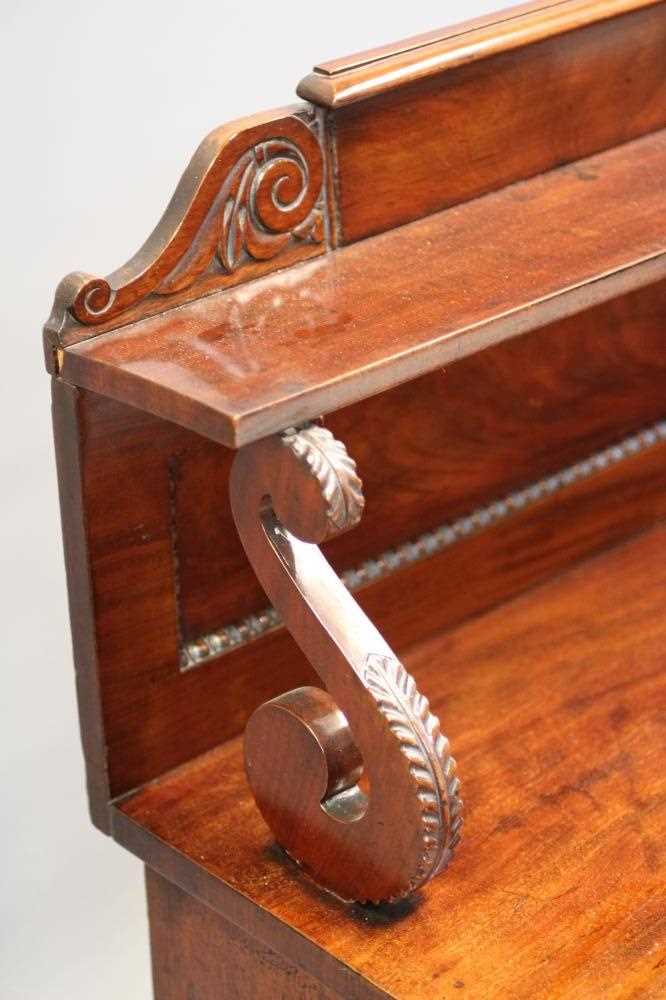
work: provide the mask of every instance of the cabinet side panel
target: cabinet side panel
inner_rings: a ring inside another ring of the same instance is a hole
[[[82,394],[80,390],[57,379],[52,379],[52,412],[68,595],[81,736],[85,761],[89,805],[92,821],[104,832],[109,833],[108,805],[110,794],[95,635],[95,621],[81,462],[82,454],[80,407]]]
[[[276,1000],[343,1000],[341,996],[270,947],[249,935],[219,914],[147,868],[146,877],[155,1000],[220,1000],[226,998],[237,1000],[256,1000],[261,997]],[[360,978],[355,1000],[378,998],[379,992],[375,988],[364,992]]]

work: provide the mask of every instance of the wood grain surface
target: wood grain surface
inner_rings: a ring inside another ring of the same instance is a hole
[[[666,271],[666,224],[663,209],[663,178],[666,173],[666,130],[544,175],[305,263],[192,303],[64,349],[61,366],[62,378],[181,424],[223,444],[237,446],[369,396],[499,342],[660,279]]]
[[[406,897],[442,872],[450,862],[460,837],[461,816],[455,762],[439,722],[403,665],[323,555],[320,545],[328,538],[354,528],[361,519],[365,502],[356,466],[343,445],[328,429],[311,423],[239,450],[230,473],[230,496],[234,520],[250,564],[290,634],[320,679],[321,687],[302,686],[259,705],[247,723],[244,739],[245,769],[256,803],[279,844],[319,884],[345,900],[379,903]],[[362,770],[367,780],[364,788],[359,783]]]
[[[323,186],[323,153],[312,111],[302,106],[292,106],[249,116],[212,130],[195,152],[156,228],[132,258],[106,277],[77,272],[70,273],[58,285],[51,314],[45,326],[46,367],[57,366],[57,353],[65,344],[84,340],[94,334],[209,294],[213,290],[243,283],[272,270],[314,257],[326,251]]]
[[[340,1000],[341,995],[323,987],[320,980],[308,974],[265,944],[259,941],[149,869],[146,873],[154,994],[154,1000],[254,1000],[275,1000],[280,997],[296,1000]],[[354,1000],[362,995],[362,986],[355,986],[350,975],[350,990],[344,994],[344,1000]]]
[[[277,853],[244,783],[239,740],[218,748],[128,799],[115,818],[115,835],[156,869],[263,941],[266,934],[282,955],[321,977],[325,988],[339,989],[343,971],[351,968],[391,996],[412,1000],[459,996],[540,1000],[662,998],[666,987],[666,780],[663,763],[666,747],[666,621],[663,610],[666,593],[666,528],[661,526],[490,612],[412,648],[405,660],[449,729],[458,752],[466,804],[466,835],[453,868],[410,903],[393,908],[348,907],[312,887],[300,872]],[[339,970],[318,964],[322,950],[339,962]]]
[[[88,525],[85,508],[88,497],[84,484],[85,445],[82,437],[80,391],[59,380],[52,380],[52,412],[65,562],[67,577],[71,635],[79,712],[79,724],[86,768],[88,803],[93,822],[105,832],[109,832],[108,805],[111,795],[108,773],[106,740],[102,707],[101,681],[98,669],[96,633],[97,629],[96,610],[92,585]]]
[[[109,796],[119,795],[241,731],[251,711],[262,701],[314,678],[294,644],[282,631],[185,675],[178,670],[180,643],[265,607],[266,599],[244,557],[231,518],[226,491],[232,452],[183,428],[55,380],[54,395],[65,524],[78,517],[79,544],[70,567],[70,593],[91,794],[97,823],[103,825]],[[469,358],[453,367],[336,413],[327,423],[357,457],[368,501],[363,527],[325,545],[326,554],[340,571],[557,470],[662,417],[666,374],[663,347],[663,287],[655,286]],[[363,591],[361,603],[392,644],[403,645],[480,610],[653,521],[664,507],[664,464],[661,454],[643,455],[552,500],[544,516],[513,519],[443,555]],[[404,601],[405,586],[419,599]]]
[[[346,568],[561,468],[664,417],[665,363],[666,5],[663,0],[573,0],[546,2],[317,68],[300,89],[322,107],[285,108],[223,127],[204,140],[154,235],[126,265],[105,279],[75,273],[62,281],[45,332],[46,365],[53,374],[54,424],[82,734],[93,821],[147,863],[158,1000],[218,996],[221,987],[242,996],[503,1000],[661,1000],[666,994],[666,618],[666,442],[654,444],[363,590],[358,600],[432,700],[460,760],[467,833],[455,866],[426,890],[391,906],[350,905],[318,888],[273,842],[243,779],[240,734],[256,705],[315,678],[310,664],[283,630],[187,672],[179,668],[182,643],[263,607],[267,601],[240,549],[228,503],[230,451],[324,414],[359,462],[369,504],[364,531],[325,544],[334,568]],[[366,753],[371,795],[392,794],[379,762]],[[271,797],[282,769],[280,751],[264,761]],[[413,842],[407,809],[389,848]]]
[[[437,29],[396,42],[349,56],[318,63],[312,72],[302,80],[297,89],[300,96],[322,106],[335,109],[370,99],[427,78],[437,76],[462,65],[489,60],[498,55],[512,53],[518,58],[517,50],[548,39],[556,40],[563,50],[570,42],[568,33],[652,6],[662,0],[535,0],[490,13],[449,27]],[[488,91],[489,107],[481,106],[480,113],[485,117],[492,105],[492,96]]]
[[[475,34],[410,54],[417,65],[392,71],[392,59],[320,80],[336,93],[331,99],[344,101],[347,87],[353,97],[373,89],[373,76],[398,86],[374,98],[335,109],[328,117],[338,210],[337,240],[342,245],[375,234],[654,131],[666,125],[666,76],[663,65],[666,48],[666,8],[662,2],[564,34],[550,34],[542,42],[490,55],[502,37],[492,28],[483,29],[477,51],[481,61],[474,61]],[[557,20],[621,10],[625,4],[566,3],[504,23],[522,41],[527,22],[541,23],[547,33]],[[420,64],[431,73],[457,43],[463,64],[449,70],[444,59],[440,73],[410,82]]]

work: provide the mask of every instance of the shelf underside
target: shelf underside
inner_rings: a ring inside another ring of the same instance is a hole
[[[347,906],[318,890],[274,848],[243,778],[241,740],[232,740],[137,793],[114,811],[115,836],[170,879],[267,941],[332,984],[338,969],[340,995],[356,998],[357,975],[396,997],[429,1000],[434,996],[506,997],[545,1000],[599,996],[657,998],[666,992],[666,615],[666,526],[660,525],[483,615],[411,649],[404,658],[441,719],[457,756],[466,808],[464,837],[452,867],[412,902],[389,908]]]
[[[663,203],[666,180],[666,131],[661,131],[301,264],[66,347],[60,363],[62,378],[178,423],[232,447],[333,410],[504,340],[657,280],[666,275],[666,218]]]

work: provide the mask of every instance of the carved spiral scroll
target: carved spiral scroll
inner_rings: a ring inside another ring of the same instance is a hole
[[[361,483],[347,451],[326,429],[311,425],[244,447],[237,455],[231,473],[231,503],[238,531],[260,582],[327,689],[300,688],[261,705],[249,721],[245,737],[246,772],[259,808],[280,845],[321,885],[346,899],[377,902],[405,897],[445,868],[459,839],[461,820],[455,764],[426,698],[339,579],[318,548],[320,542],[357,524],[364,508]],[[370,788],[359,779],[363,771]]]
[[[80,273],[69,274],[60,284],[55,300],[83,324],[95,324],[112,319],[150,294],[168,295],[186,288],[211,268],[222,277],[233,274],[246,263],[267,261],[277,256],[292,242],[322,242],[323,226],[319,205],[323,180],[323,159],[319,141],[313,129],[297,116],[269,120],[239,129],[231,125],[214,131],[199,147],[156,230],[130,261],[105,279]]]

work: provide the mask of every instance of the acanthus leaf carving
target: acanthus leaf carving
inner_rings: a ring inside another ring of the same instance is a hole
[[[316,424],[309,424],[299,429],[290,429],[283,433],[282,440],[305,465],[318,482],[322,496],[326,503],[326,514],[332,533],[338,533],[354,527],[361,518],[365,503],[361,481],[356,470],[356,465],[341,442],[337,440],[327,428]]]
[[[458,794],[460,785],[456,772],[455,760],[450,753],[448,740],[441,731],[439,720],[430,710],[428,699],[418,691],[415,680],[398,659],[379,654],[368,654],[365,666],[365,681],[402,752],[408,759],[410,773],[414,781],[421,810],[423,846],[420,862],[411,882],[410,891],[423,884],[446,867],[460,838],[462,802]]]
[[[248,557],[266,593],[322,681],[323,688],[301,687],[264,703],[251,716],[245,734],[246,772],[260,811],[281,847],[318,883],[346,899],[377,902],[402,898],[432,879],[449,861],[460,837],[461,810],[455,764],[437,718],[411,676],[335,574],[318,545],[358,522],[363,508],[362,487],[352,458],[327,429],[310,423],[241,448],[231,469],[230,490],[234,519]]]

